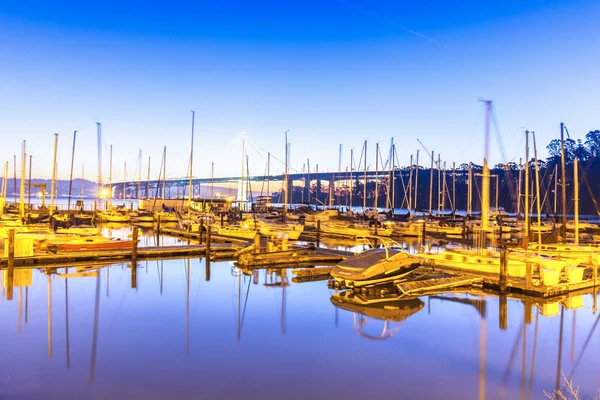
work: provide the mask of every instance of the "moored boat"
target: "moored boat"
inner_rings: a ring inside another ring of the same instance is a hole
[[[346,287],[361,286],[374,283],[380,283],[389,280],[395,279],[411,271],[422,264],[421,258],[409,254],[396,243],[392,241],[383,241],[382,246],[365,251],[347,259],[337,264],[331,271],[331,276]]]

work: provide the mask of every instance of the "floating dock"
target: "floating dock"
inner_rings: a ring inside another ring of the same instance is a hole
[[[103,263],[134,260],[132,249],[116,249],[114,250],[78,251],[64,252],[59,252],[56,254],[41,254],[25,257],[14,257],[14,264],[15,268],[22,267],[30,268],[54,265],[58,264],[63,265],[76,264],[80,264],[84,262],[103,262]],[[206,245],[187,245],[183,246],[138,247],[136,260],[177,258],[198,257],[205,257],[207,249]],[[223,243],[211,243],[210,252],[212,258],[232,258],[236,251],[239,251],[240,247],[236,245]],[[4,267],[8,267],[8,259],[3,257],[0,261],[0,266]]]

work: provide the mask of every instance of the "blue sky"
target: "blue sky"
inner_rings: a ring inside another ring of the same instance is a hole
[[[291,169],[300,170],[307,159],[321,171],[337,169],[339,143],[343,144],[343,166],[349,165],[351,147],[358,162],[363,141],[369,140],[369,168],[375,169],[375,142],[379,142],[385,155],[394,136],[401,164],[420,148],[417,138],[449,163],[481,162],[483,155],[483,98],[493,100],[508,161],[517,161],[523,155],[523,129],[536,130],[540,155],[546,157],[545,144],[558,136],[559,122],[565,121],[573,138],[582,138],[589,130],[600,129],[600,45],[600,4],[593,1],[507,1],[417,2],[344,0],[176,2],[126,1],[81,2],[3,1],[0,5],[0,161],[9,161],[20,152],[21,140],[27,140],[28,153],[33,155],[33,176],[51,177],[53,133],[59,132],[58,177],[68,179],[73,130],[78,129],[75,176],[84,164],[88,180],[97,179],[96,121],[103,123],[103,177],[108,177],[108,147],[113,144],[113,179],[122,180],[125,160],[130,180],[135,175],[139,149],[143,149],[143,177],[147,172],[148,156],[152,157],[152,177],[157,177],[163,146],[167,146],[167,176],[186,176],[190,149],[191,109],[196,110],[194,176],[209,176],[212,161],[217,176],[240,175],[242,131],[253,145],[246,145],[251,175],[265,174],[266,151],[283,160],[285,131],[289,129]],[[496,139],[492,136],[491,163],[502,162]],[[273,160],[272,172],[281,172],[281,164]]]

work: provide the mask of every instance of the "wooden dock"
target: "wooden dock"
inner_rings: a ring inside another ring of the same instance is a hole
[[[132,260],[133,253],[132,249],[118,249],[114,250],[79,251],[59,252],[56,254],[42,254],[26,257],[14,257],[14,268],[23,267],[27,268],[49,266],[58,264],[63,265],[81,264],[85,262],[106,263]],[[200,257],[206,257],[206,245],[186,245],[184,246],[173,246],[139,247],[137,250],[137,260]],[[211,257],[218,258],[229,258],[241,248],[237,245],[222,243],[212,243],[210,247]],[[0,258],[0,266],[4,267],[8,266],[8,258]]]
[[[168,236],[182,238],[202,242],[206,241],[207,236],[206,232],[201,233],[197,232],[188,231],[180,228],[169,228],[165,227],[160,229],[160,234]],[[218,243],[225,243],[238,244],[242,245],[251,244],[250,240],[218,235],[211,232],[211,242]]]

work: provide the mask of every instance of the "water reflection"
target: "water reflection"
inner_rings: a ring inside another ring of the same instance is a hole
[[[551,301],[530,298],[500,297],[477,291],[442,293],[419,297],[384,297],[362,292],[331,292],[324,281],[293,284],[288,269],[241,270],[226,262],[208,263],[203,258],[55,268],[14,270],[14,300],[7,300],[6,271],[2,271],[2,299],[0,303],[0,378],[0,398],[197,398],[200,392],[207,398],[302,398],[339,396],[339,387],[354,387],[346,398],[395,398],[528,399],[543,398],[543,390],[552,391],[562,380],[562,373],[572,378],[585,394],[595,394],[598,384],[598,315],[594,315],[595,297],[590,294],[565,297]],[[368,375],[355,365],[366,362],[372,367]],[[269,385],[260,385],[268,375]]]
[[[410,296],[406,297],[383,298],[378,296],[371,296],[349,291],[332,294],[331,301],[334,306],[353,312],[354,330],[355,333],[364,338],[374,340],[382,340],[387,339],[397,333],[401,327],[401,323],[424,307],[425,303],[417,297]],[[366,332],[367,326],[371,319],[385,321],[381,333],[377,335],[371,334]],[[398,323],[391,328],[389,322]]]

